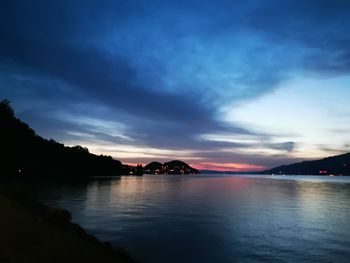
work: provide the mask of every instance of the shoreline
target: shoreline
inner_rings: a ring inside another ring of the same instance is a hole
[[[121,263],[136,263],[124,248],[115,248],[108,242],[101,242],[94,236],[88,233],[79,225],[71,222],[71,213],[63,209],[50,207],[40,203],[27,199],[15,197],[0,192],[0,209],[2,212],[0,219],[0,262],[5,263],[54,262],[81,262],[88,263],[92,262]]]

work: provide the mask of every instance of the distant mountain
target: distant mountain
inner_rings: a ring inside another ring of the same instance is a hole
[[[162,164],[158,162],[152,162],[148,164],[144,167],[144,173],[149,174],[199,174],[198,170],[193,168],[186,163],[181,161],[175,160],[168,162]]]
[[[306,161],[289,165],[285,165],[261,172],[263,174],[275,174],[298,175],[350,175],[350,152],[345,154],[339,155],[326,158],[320,160],[310,161]]]
[[[8,101],[5,100],[0,102],[0,176],[20,176],[24,178],[35,176],[51,177],[55,176],[72,178],[76,177],[121,175],[125,173],[125,169],[120,161],[116,160],[109,156],[90,154],[88,149],[80,146],[68,147],[53,140],[46,140],[38,135],[26,124],[16,118],[14,112],[10,106]]]
[[[200,170],[200,173],[203,174],[255,174],[258,172],[254,171],[246,171],[242,172],[234,171],[227,171],[211,170]]]

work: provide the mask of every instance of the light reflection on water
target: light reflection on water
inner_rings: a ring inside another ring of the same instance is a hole
[[[350,262],[350,177],[290,177],[228,176],[156,176],[126,177],[101,180],[92,180],[84,184],[56,187],[41,187],[41,191],[36,192],[37,198],[49,204],[66,208],[72,212],[74,220],[101,239],[126,247],[134,257],[145,263],[178,262]]]

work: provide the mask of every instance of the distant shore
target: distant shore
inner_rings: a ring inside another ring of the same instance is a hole
[[[5,263],[38,263],[57,262],[75,263],[79,262],[90,263],[96,262],[111,263],[128,263],[135,262],[123,248],[114,248],[108,243],[103,243],[99,241],[93,236],[86,233],[85,230],[78,225],[71,222],[71,216],[68,211],[58,208],[53,208],[27,200],[24,200],[9,196],[5,194],[0,194],[0,209],[1,213],[0,222],[0,262]]]

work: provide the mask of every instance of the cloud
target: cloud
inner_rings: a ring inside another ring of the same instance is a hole
[[[304,1],[300,2],[290,1],[270,1],[270,5],[264,5],[257,8],[250,14],[250,25],[266,38],[272,41],[293,45],[299,49],[299,52],[305,52],[304,57],[303,69],[311,72],[321,77],[325,74],[342,75],[350,73],[349,61],[350,51],[350,37],[347,33],[350,23],[348,12],[350,5],[350,1],[341,0],[331,1],[327,0],[317,1],[317,7],[314,1]]]
[[[295,147],[295,143],[293,142],[284,142],[282,143],[275,143],[267,145],[269,148],[274,149],[280,150],[284,150],[288,152],[289,152],[293,151]]]
[[[179,119],[184,120],[188,117],[197,122],[206,121],[209,110],[203,105],[198,105],[195,99],[189,96],[175,95],[170,95],[160,92],[156,92],[134,84],[133,83],[135,73],[128,65],[124,59],[96,50],[87,50],[70,47],[63,45],[58,45],[48,46],[41,43],[29,41],[15,36],[5,35],[5,40],[0,47],[0,51],[5,58],[9,58],[22,67],[26,67],[52,78],[59,79],[78,91],[89,99],[129,112],[143,116],[152,115],[153,119],[161,118],[175,121]]]
[[[125,146],[129,145],[177,151],[191,150],[208,162],[221,159],[228,162],[237,157],[240,162],[268,165],[289,159],[287,153],[293,152],[296,143],[289,141],[274,144],[273,135],[264,135],[264,140],[259,142],[263,133],[240,127],[234,120],[230,122],[222,118],[226,107],[236,107],[246,100],[252,100],[272,92],[297,74],[314,74],[320,77],[329,74],[349,74],[349,48],[350,38],[347,33],[350,22],[346,12],[349,8],[348,1],[319,1],[316,8],[312,1],[284,1],[283,5],[278,1],[270,0],[265,2],[251,1],[247,3],[228,1],[205,2],[199,1],[105,1],[101,3],[97,1],[38,1],[34,3],[13,0],[0,2],[0,74],[1,96],[12,100],[20,115],[46,137],[54,137],[59,140],[86,143],[107,143]],[[272,161],[259,154],[244,155],[227,153],[228,149],[256,149],[262,147],[280,152],[284,157],[272,156]],[[226,141],[203,139],[204,134],[210,134],[219,138],[221,134],[247,135],[255,139],[254,143],[237,140]],[[90,125],[80,121],[88,118],[101,121]],[[111,125],[112,122],[122,124],[123,128]]]

